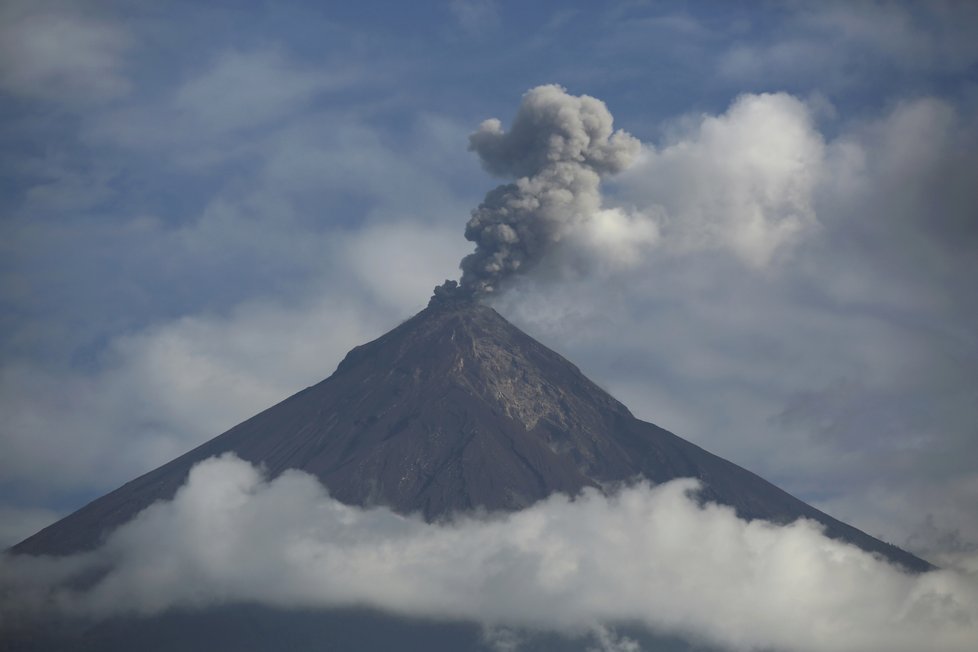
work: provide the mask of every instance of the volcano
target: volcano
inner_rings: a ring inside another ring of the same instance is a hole
[[[807,517],[823,524],[827,535],[880,555],[914,572],[932,568],[927,562],[829,516],[748,471],[631,414],[627,408],[583,375],[572,363],[516,328],[491,308],[459,293],[436,292],[427,308],[379,338],[350,351],[331,377],[290,397],[180,457],[120,487],[11,548],[17,554],[64,555],[94,548],[113,530],[156,501],[172,498],[196,462],[228,452],[264,468],[273,477],[291,468],[314,474],[337,500],[360,506],[386,505],[401,513],[421,513],[431,522],[472,510],[519,510],[556,492],[574,495],[589,486],[605,491],[641,478],[658,483],[682,477],[698,478],[703,484],[702,500],[733,506],[740,517],[784,523]]]
[[[804,517],[822,523],[827,535],[860,547],[914,572],[932,568],[925,561],[828,516],[746,470],[635,416],[565,359],[512,325],[491,308],[459,292],[436,291],[428,307],[381,337],[350,351],[329,378],[292,396],[178,458],[118,488],[11,548],[13,554],[63,556],[96,548],[114,530],[153,503],[173,497],[197,462],[228,452],[261,467],[270,478],[296,468],[316,476],[336,499],[355,506],[383,506],[438,522],[475,510],[496,512],[520,510],[557,492],[574,495],[588,487],[607,492],[641,479],[657,483],[688,476],[701,480],[700,499],[732,506],[742,518],[785,523]],[[410,618],[358,606],[309,610],[283,609],[246,602],[195,609],[172,609],[154,616],[117,616],[101,621],[52,618],[0,627],[0,650],[43,652],[66,649],[104,652],[231,649],[264,652],[275,650],[497,650],[478,623]],[[701,643],[664,636],[624,623],[619,626],[647,649],[681,652],[712,650]],[[551,652],[593,650],[586,640],[538,631],[526,634],[520,649]]]

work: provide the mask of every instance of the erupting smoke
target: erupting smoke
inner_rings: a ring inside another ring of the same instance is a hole
[[[551,247],[579,227],[585,226],[601,213],[600,181],[602,176],[619,172],[629,165],[640,149],[641,143],[623,130],[613,131],[613,118],[602,101],[588,96],[572,96],[558,85],[543,85],[530,90],[525,95],[509,131],[504,131],[498,119],[485,120],[470,138],[470,149],[478,154],[485,169],[493,175],[516,178],[515,182],[499,186],[488,193],[467,224],[464,237],[476,243],[476,251],[462,259],[460,290],[467,295],[481,296],[498,291],[514,274],[525,272],[535,266]],[[442,295],[453,292],[455,286],[447,283],[442,289]]]
[[[475,251],[461,260],[462,280],[441,285],[432,301],[465,300],[491,295],[508,287],[515,276],[525,274],[544,261],[563,270],[569,267],[613,271],[635,267],[653,249],[673,255],[710,251],[722,252],[753,268],[767,267],[818,223],[813,200],[816,184],[823,172],[826,144],[813,123],[812,112],[804,102],[787,94],[747,94],[736,99],[725,114],[690,117],[687,129],[661,147],[645,144],[622,130],[613,131],[613,118],[602,101],[588,96],[571,96],[561,86],[549,85],[533,88],[525,94],[508,132],[497,119],[486,120],[470,138],[470,149],[476,152],[488,173],[517,180],[491,190],[467,222],[465,237],[476,244]],[[628,169],[618,188],[617,206],[602,206],[601,178]]]

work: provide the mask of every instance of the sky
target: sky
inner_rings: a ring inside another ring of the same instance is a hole
[[[347,350],[382,334],[425,306],[435,284],[460,277],[459,261],[489,242],[465,227],[475,211],[499,209],[498,198],[552,197],[574,217],[562,222],[543,209],[545,244],[486,298],[502,315],[566,357],[638,415],[737,463],[842,520],[948,568],[978,573],[978,181],[978,8],[971,3],[699,2],[524,3],[483,0],[432,2],[22,2],[0,1],[0,516],[0,543],[7,545],[331,373]],[[534,122],[533,107],[572,106],[627,153],[613,166],[581,150],[533,166],[512,154],[523,128],[565,129],[555,121]],[[486,194],[514,183],[520,195]]]

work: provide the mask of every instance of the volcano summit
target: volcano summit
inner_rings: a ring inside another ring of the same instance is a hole
[[[558,492],[575,495],[587,486],[607,490],[641,478],[657,483],[683,477],[697,478],[703,483],[702,499],[734,507],[739,517],[785,523],[804,517],[823,523],[827,535],[877,554],[912,571],[928,570],[929,563],[828,516],[755,475],[633,415],[627,408],[584,376],[574,365],[509,323],[495,311],[449,284],[438,289],[427,308],[381,337],[350,351],[332,376],[270,408],[195,449],[104,496],[13,547],[15,554],[64,555],[97,547],[110,532],[156,501],[171,499],[198,461],[230,452],[265,469],[272,478],[291,468],[317,476],[334,498],[355,506],[388,506],[400,513],[421,513],[432,522],[471,510],[516,511]]]

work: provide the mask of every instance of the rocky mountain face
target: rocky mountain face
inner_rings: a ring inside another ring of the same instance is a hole
[[[386,505],[401,513],[421,512],[429,520],[449,518],[453,513],[475,509],[518,510],[555,492],[576,493],[586,486],[606,489],[642,477],[658,483],[680,477],[697,477],[705,484],[704,499],[733,506],[741,517],[786,522],[805,516],[823,523],[829,535],[877,553],[912,570],[927,570],[928,563],[824,514],[750,472],[716,456],[656,426],[636,419],[627,408],[585,377],[573,364],[516,328],[489,307],[460,296],[440,292],[424,310],[373,342],[352,349],[331,377],[292,396],[195,449],[95,501],[12,548],[14,553],[62,555],[95,547],[106,534],[156,500],[172,498],[195,462],[230,451],[250,462],[263,464],[272,476],[294,467],[317,476],[337,499],[354,505]]]

